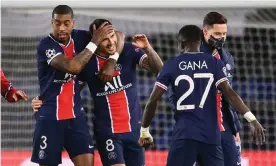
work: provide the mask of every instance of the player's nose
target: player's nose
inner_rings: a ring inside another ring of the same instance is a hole
[[[66,27],[66,26],[62,24],[59,28],[60,31],[65,31]]]

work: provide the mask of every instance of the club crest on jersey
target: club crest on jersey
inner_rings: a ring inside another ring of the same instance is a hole
[[[121,71],[122,70],[122,66],[120,64],[116,64],[114,68],[115,68],[115,71]]]
[[[111,159],[116,159],[117,158],[117,154],[115,152],[111,152],[108,154],[108,158]]]
[[[40,150],[38,155],[39,157],[39,159],[45,159],[46,157],[46,152],[45,154],[44,150]]]
[[[45,52],[45,53],[48,58],[52,58],[55,54],[56,56],[56,52],[55,49],[47,49]]]
[[[226,68],[227,70],[231,70],[232,68],[233,67],[229,64],[226,64]]]

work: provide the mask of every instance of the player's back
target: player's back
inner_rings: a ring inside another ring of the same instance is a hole
[[[175,117],[176,123],[174,129],[173,139],[192,139],[211,144],[218,144],[220,141],[220,135],[218,123],[216,96],[216,85],[221,81],[225,81],[226,79],[224,74],[222,74],[223,66],[219,61],[208,54],[202,53],[189,53],[185,54],[182,54],[170,60],[166,66],[170,66],[170,68],[167,67],[171,76],[172,101],[175,108]],[[221,69],[221,73],[217,71]]]

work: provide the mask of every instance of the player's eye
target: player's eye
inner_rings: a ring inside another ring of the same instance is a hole
[[[70,22],[68,21],[67,22],[66,20],[65,25],[67,28],[70,24]]]
[[[56,26],[60,26],[62,24],[60,22],[56,21],[55,24]]]

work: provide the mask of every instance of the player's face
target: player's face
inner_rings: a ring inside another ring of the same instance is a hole
[[[117,39],[117,37],[114,30],[109,36],[108,34],[108,37],[102,40],[102,41],[98,46],[98,51],[102,56],[106,56],[114,54],[116,51]]]
[[[227,32],[227,24],[214,24],[213,27],[208,27],[210,28],[206,27],[208,26],[204,27],[203,31],[206,42],[207,41],[209,40],[211,36],[212,36],[217,39],[224,38],[226,38]]]
[[[72,32],[75,22],[73,19],[71,14],[55,14],[53,19],[52,20],[53,34],[56,39],[60,42],[65,44],[69,41],[71,32]]]

